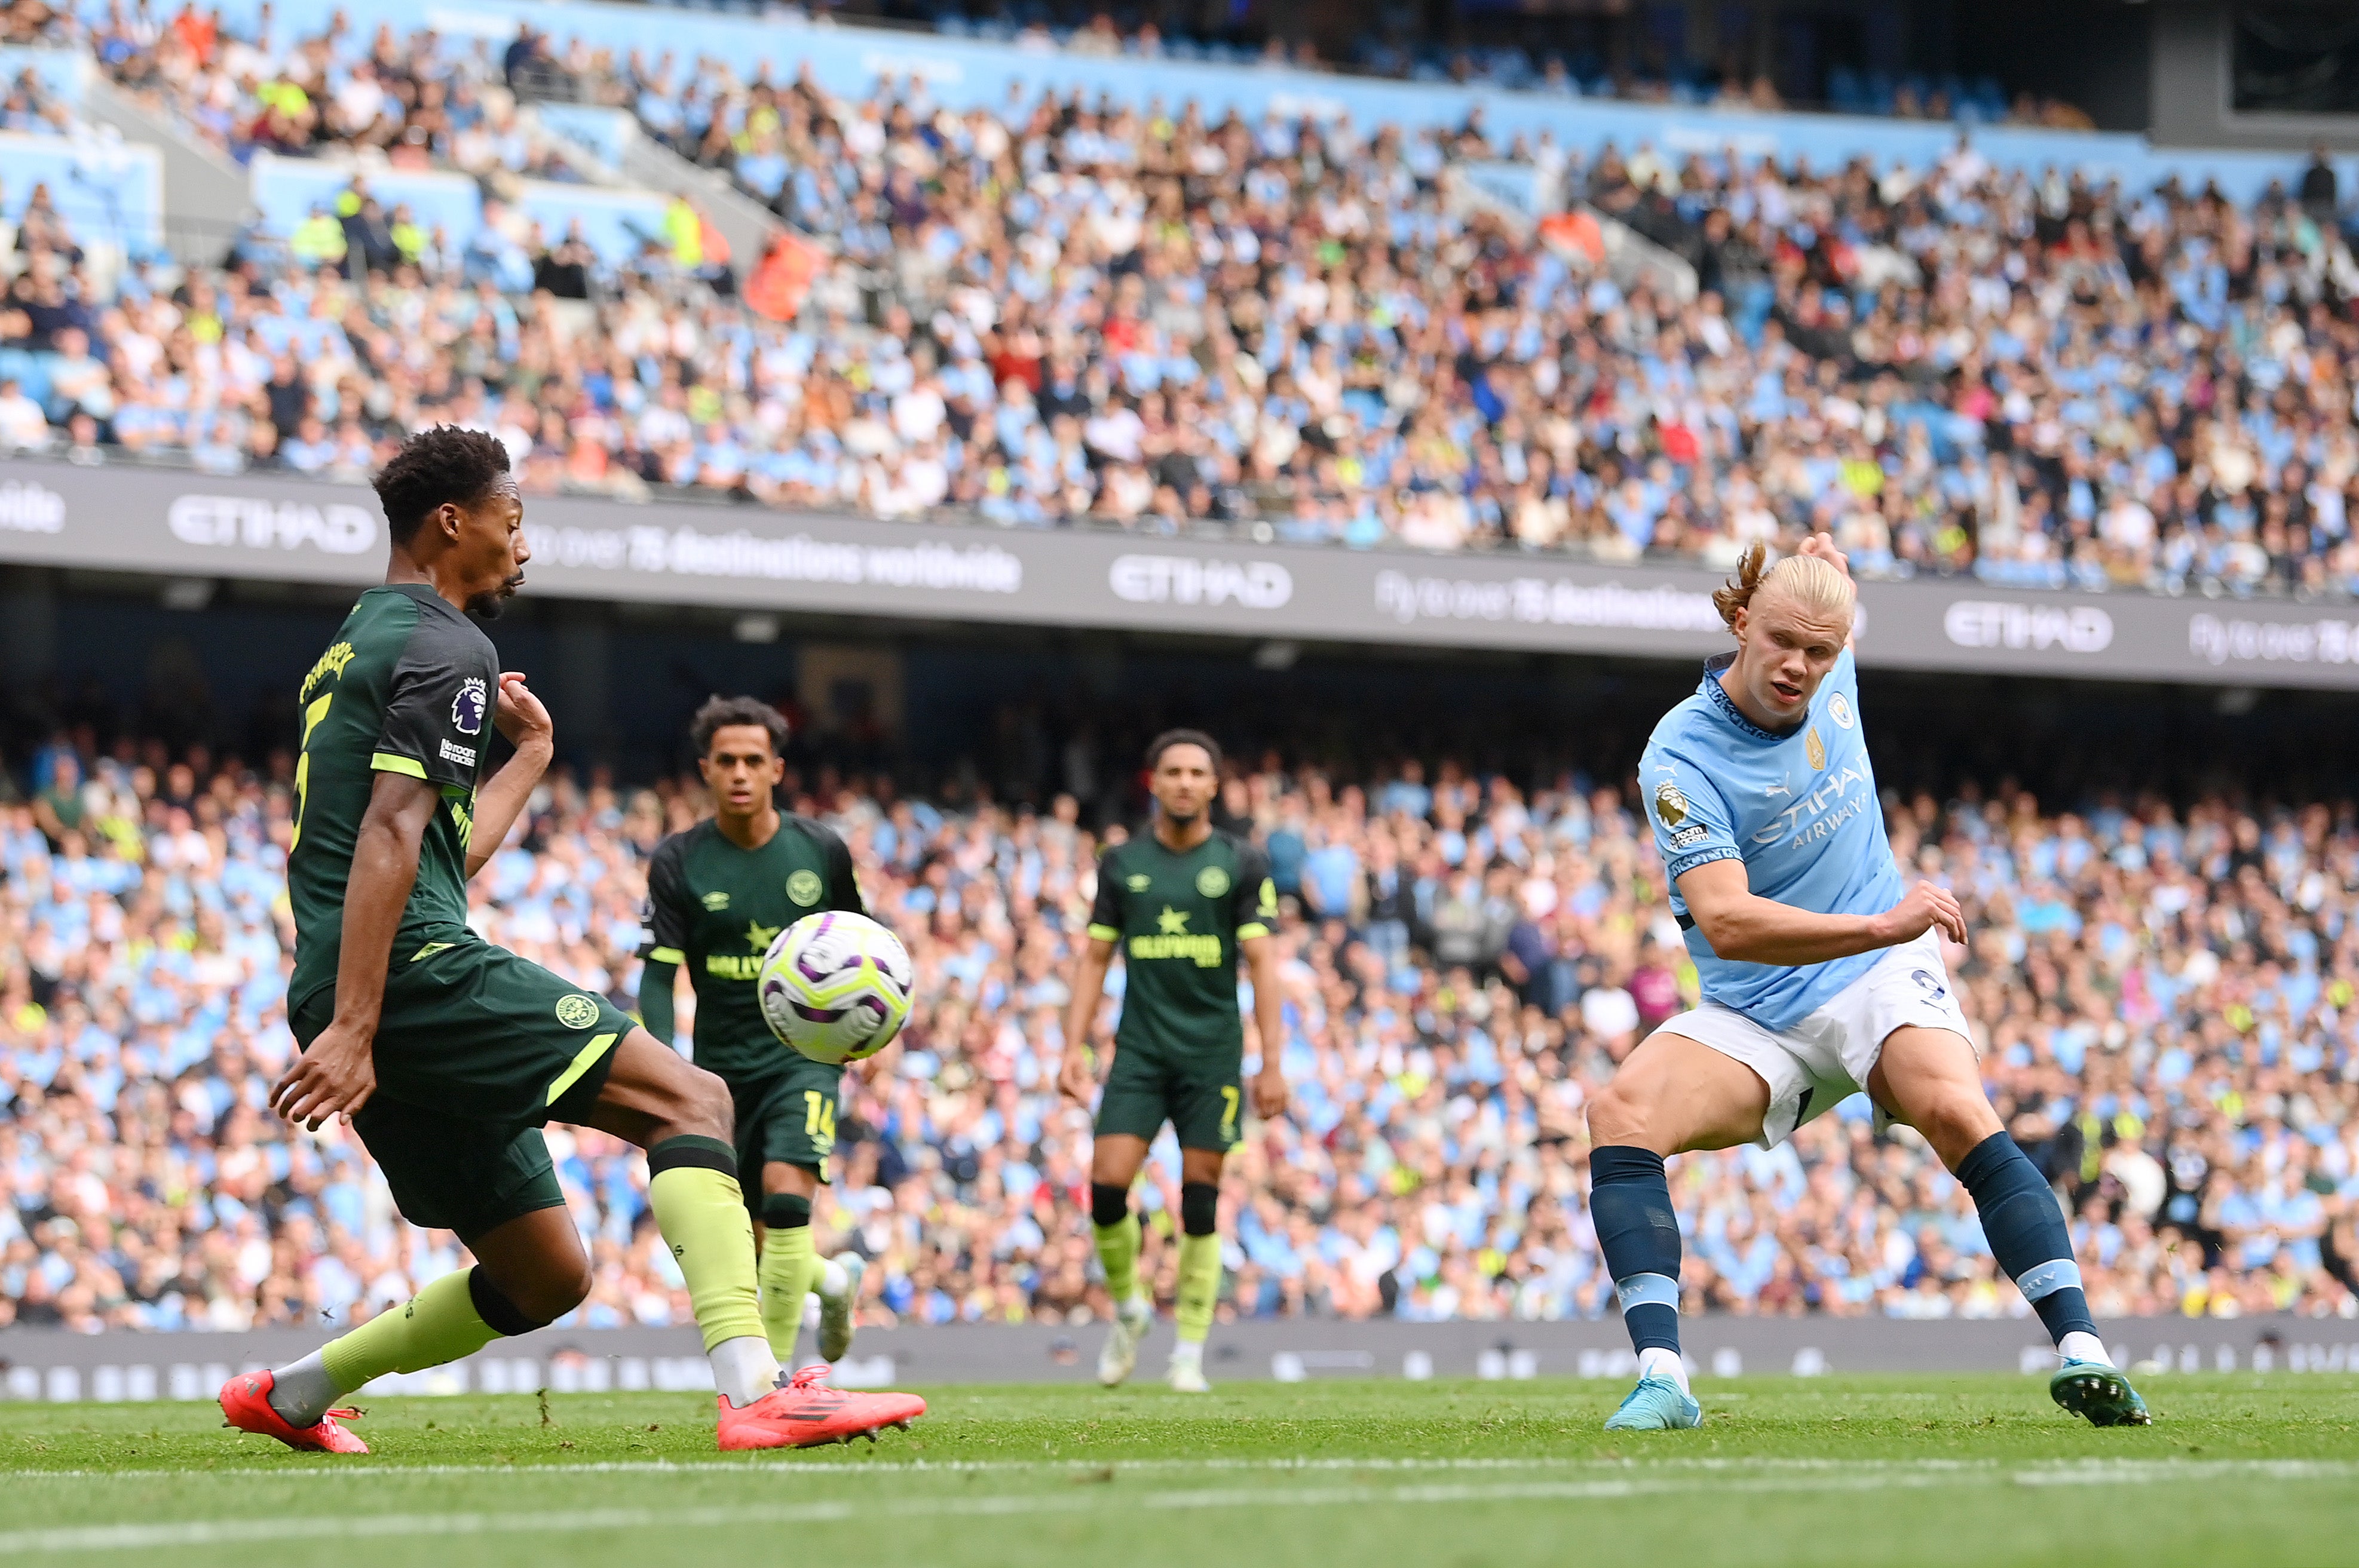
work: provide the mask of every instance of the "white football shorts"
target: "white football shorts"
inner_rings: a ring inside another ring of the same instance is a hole
[[[1888,949],[1875,966],[1821,1007],[1785,1031],[1773,1031],[1743,1013],[1711,1000],[1666,1021],[1657,1031],[1693,1039],[1750,1066],[1769,1087],[1771,1097],[1758,1145],[1769,1149],[1789,1138],[1796,1128],[1864,1088],[1888,1036],[1900,1028],[1912,1026],[1951,1030],[1972,1045],[1973,1038],[1941,957],[1939,935],[1930,929],[1916,940]],[[1875,1123],[1880,1130],[1890,1120],[1878,1107]]]

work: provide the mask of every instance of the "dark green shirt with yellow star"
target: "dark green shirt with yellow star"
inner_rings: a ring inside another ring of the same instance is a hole
[[[1118,1052],[1144,1048],[1168,1058],[1234,1060],[1242,1054],[1243,1033],[1236,983],[1239,942],[1269,932],[1278,914],[1267,857],[1239,837],[1215,829],[1204,842],[1180,854],[1169,849],[1151,831],[1103,851],[1088,935],[1114,942],[1125,965],[1125,994],[1116,1039]]]
[[[734,1085],[777,1068],[783,1048],[760,1014],[756,984],[762,957],[779,932],[808,914],[825,909],[865,914],[847,847],[832,830],[804,816],[782,815],[778,830],[758,849],[742,849],[709,819],[660,843],[649,865],[642,1011],[651,1033],[669,1044],[671,1037],[671,979],[674,968],[686,968],[697,998],[693,1039],[694,1061]]]

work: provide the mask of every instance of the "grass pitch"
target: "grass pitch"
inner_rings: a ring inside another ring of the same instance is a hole
[[[2034,1377],[1704,1379],[1701,1431],[1608,1435],[1599,1426],[1625,1390],[1600,1382],[1236,1384],[1191,1400],[1149,1385],[1111,1393],[1079,1387],[931,1390],[929,1417],[876,1444],[783,1454],[718,1455],[709,1395],[641,1394],[367,1400],[368,1458],[303,1455],[230,1433],[201,1405],[0,1405],[0,1560],[190,1564],[629,1564],[858,1562],[1147,1568],[1603,1563],[1904,1564],[2359,1563],[2359,1377],[2170,1376],[2145,1380],[2154,1427],[2099,1432],[2061,1414]]]

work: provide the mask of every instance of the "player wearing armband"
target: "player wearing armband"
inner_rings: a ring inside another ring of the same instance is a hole
[[[2049,1390],[2059,1404],[2102,1426],[2147,1423],[2146,1405],[2109,1358],[2090,1314],[2064,1215],[2038,1170],[2006,1134],[1988,1099],[1940,944],[1968,935],[1958,901],[1935,882],[1905,883],[1889,846],[1864,736],[1850,638],[1855,594],[1841,553],[1821,535],[1765,573],[1757,544],[1716,600],[1739,647],[1709,662],[1700,687],[1657,725],[1640,763],[1639,784],[1672,891],[1670,902],[1701,979],[1702,1005],[1667,1022],[1632,1054],[1589,1109],[1593,1222],[1639,1360],[1640,1381],[1606,1424],[1611,1431],[1695,1427],[1701,1420],[1679,1350],[1680,1234],[1666,1179],[1666,1156],[1755,1141],[1771,1148],[1808,1119],[1864,1088],[1881,1123],[1903,1121],[1919,1131],[1972,1196],[1995,1258],[2038,1313],[2061,1353]]]

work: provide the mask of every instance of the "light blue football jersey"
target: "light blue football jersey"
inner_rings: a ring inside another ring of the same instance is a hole
[[[1854,655],[1846,649],[1821,686],[1800,727],[1779,736],[1745,719],[1717,678],[1734,655],[1710,660],[1698,691],[1672,709],[1655,728],[1640,763],[1640,784],[1688,949],[1698,966],[1703,996],[1776,1031],[1791,1028],[1876,963],[1881,949],[1815,965],[1786,967],[1720,959],[1690,920],[1676,879],[1699,865],[1723,859],[1742,860],[1752,893],[1816,914],[1876,914],[1898,903],[1905,890],[1889,846],[1859,717]]]

